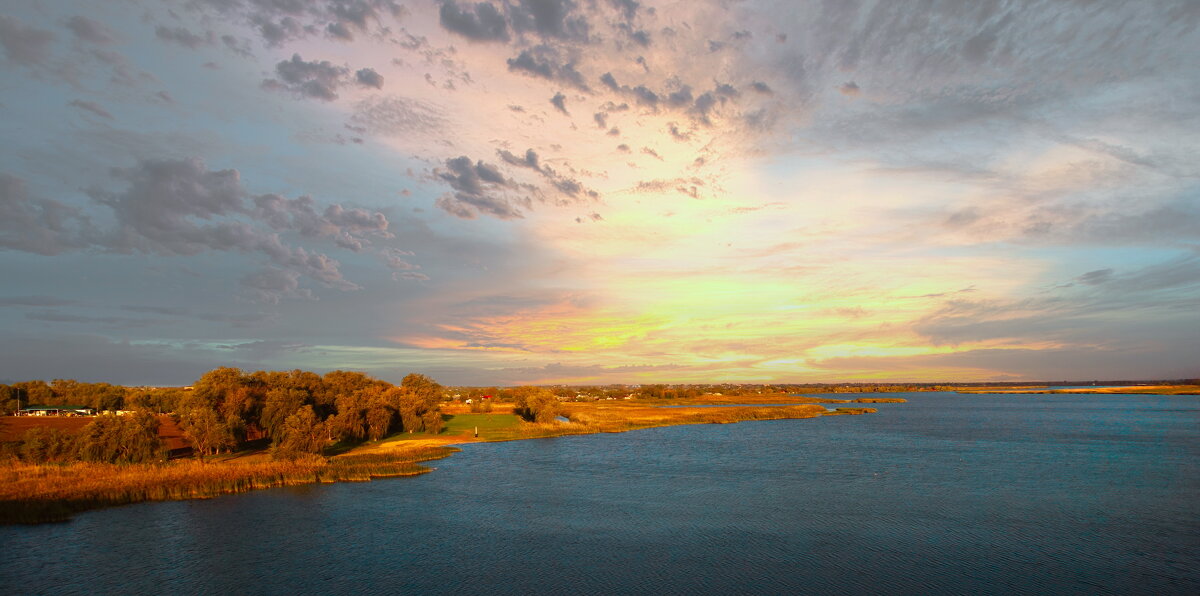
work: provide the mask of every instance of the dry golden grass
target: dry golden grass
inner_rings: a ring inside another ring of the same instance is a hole
[[[742,421],[811,418],[828,413],[824,407],[816,404],[775,406],[700,407],[683,405],[675,407],[666,407],[638,402],[612,401],[570,403],[564,405],[564,414],[570,421],[544,424],[526,424],[517,429],[520,436],[513,438],[528,438],[604,432],[621,432],[644,428],[689,424],[734,423]]]
[[[66,465],[39,465],[11,462],[0,465],[0,523],[33,523],[66,519],[73,513],[90,509],[146,501],[204,498],[265,488],[321,482],[366,481],[376,478],[415,475],[430,471],[417,463],[447,456],[457,450],[445,447],[418,446],[383,454],[359,454],[327,458],[313,457],[292,461],[271,461],[204,463],[194,460],[184,460],[158,464],[117,465],[113,464],[77,463]]]

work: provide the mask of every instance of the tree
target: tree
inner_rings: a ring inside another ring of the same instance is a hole
[[[284,423],[279,443],[275,445],[272,451],[273,456],[280,459],[293,459],[303,454],[312,454],[319,453],[326,443],[327,433],[311,407],[306,405],[287,418]]]
[[[528,421],[543,423],[553,422],[560,414],[560,403],[556,395],[544,388],[534,388],[534,391],[523,391],[518,393],[514,412]]]
[[[273,441],[279,438],[286,419],[297,411],[307,402],[310,397],[305,391],[293,388],[280,387],[268,390],[260,419],[260,424],[267,434]]]
[[[81,431],[78,441],[80,460],[113,463],[134,463],[159,460],[164,458],[165,454],[164,444],[158,434],[159,422],[155,416],[147,412],[138,412],[123,416],[103,415],[98,417]]]
[[[412,373],[403,378],[400,388],[387,392],[387,398],[399,415],[402,429],[410,433],[423,430],[427,432],[441,432],[440,405],[444,390],[442,386],[425,375]],[[431,430],[432,425],[437,430]]]
[[[378,440],[386,437],[394,426],[396,415],[395,411],[382,401],[379,401],[371,404],[366,413],[367,431],[368,438],[371,440]]]
[[[74,459],[78,456],[79,450],[75,436],[60,429],[40,426],[28,430],[23,436],[19,449],[20,456],[25,461],[32,463],[62,462]]]
[[[15,413],[18,408],[18,389],[0,383],[0,415],[7,415]]]
[[[216,411],[209,407],[197,406],[184,413],[181,418],[180,425],[191,445],[198,455],[212,455],[217,453],[222,449],[231,449],[236,443],[234,434],[225,421],[221,420]]]

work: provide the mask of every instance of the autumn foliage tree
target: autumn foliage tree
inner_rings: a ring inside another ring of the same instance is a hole
[[[280,435],[280,439],[272,448],[273,457],[285,459],[293,459],[304,454],[319,454],[327,442],[328,435],[323,423],[319,420],[311,406],[305,405],[285,419]]]
[[[50,384],[39,381],[0,387],[0,399],[7,406],[18,394],[27,405],[32,399],[53,400],[56,392],[78,396],[91,395],[97,403],[113,406],[122,401],[126,406],[173,415],[195,454],[201,457],[239,448],[248,441],[265,437],[270,439],[272,453],[284,458],[306,453],[320,453],[325,446],[334,441],[356,442],[381,439],[397,431],[440,433],[443,423],[440,406],[445,390],[441,385],[421,374],[408,374],[398,386],[358,372],[337,370],[321,375],[301,370],[244,372],[238,368],[222,367],[207,372],[189,388],[141,388],[134,390],[109,385],[57,380]],[[79,455],[78,446],[53,433],[31,434],[24,450],[40,461]],[[89,428],[87,458],[99,461],[131,459],[131,453],[112,454],[110,441],[118,424],[106,419]],[[12,453],[20,455],[22,447],[17,446]]]
[[[521,387],[515,392],[515,402],[514,413],[531,422],[546,423],[554,421],[561,414],[561,404],[556,395],[547,389],[531,387]]]
[[[159,421],[155,416],[147,412],[137,412],[126,415],[103,415],[96,418],[83,429],[77,440],[80,460],[110,463],[135,463],[161,460],[165,459],[166,453],[162,440],[158,436]]]

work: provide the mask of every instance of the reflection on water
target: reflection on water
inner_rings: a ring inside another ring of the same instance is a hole
[[[878,415],[661,428],[633,432],[468,446],[425,476],[363,483],[277,489],[204,501],[145,504],[82,514],[68,524],[0,528],[0,593],[548,593],[1113,593],[1200,594],[1200,401],[1194,396],[963,396],[941,393],[913,393],[906,404],[876,404]]]

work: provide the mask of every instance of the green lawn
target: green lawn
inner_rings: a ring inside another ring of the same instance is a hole
[[[503,440],[520,438],[516,431],[520,419],[516,416],[511,414],[459,414],[455,415],[443,415],[445,425],[439,436],[472,435],[478,426],[479,438],[485,440]],[[400,441],[429,438],[427,433],[412,433],[402,432],[384,439],[380,442]]]
[[[456,435],[469,432],[473,434],[476,427],[478,427],[479,437],[486,440],[499,440],[516,438],[515,430],[520,420],[517,416],[510,414],[459,414],[445,416],[445,427],[442,434]]]

